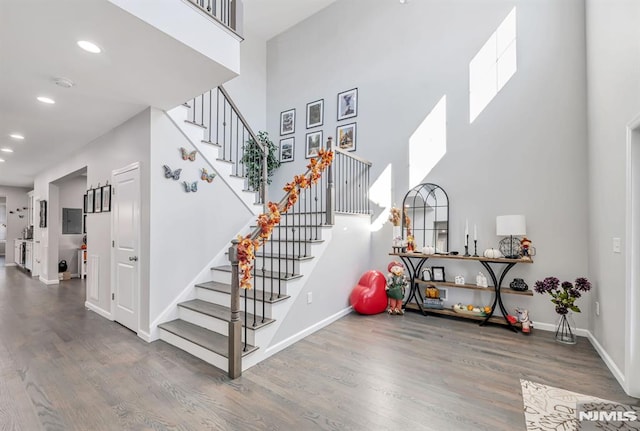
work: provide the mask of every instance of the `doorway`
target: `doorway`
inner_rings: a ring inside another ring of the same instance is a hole
[[[626,264],[626,316],[625,368],[626,392],[631,396],[640,397],[640,114],[627,126],[627,190],[626,255],[627,259]]]
[[[137,333],[139,329],[140,287],[139,253],[140,245],[140,165],[136,163],[112,172],[112,263],[112,311],[115,321]]]

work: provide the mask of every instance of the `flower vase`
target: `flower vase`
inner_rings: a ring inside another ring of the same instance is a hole
[[[398,247],[402,246],[402,227],[400,226],[393,226],[392,246],[394,247]]]
[[[555,341],[566,344],[576,344],[577,341],[576,336],[576,327],[571,312],[566,313],[568,314],[561,314],[558,320],[556,327],[555,336]]]

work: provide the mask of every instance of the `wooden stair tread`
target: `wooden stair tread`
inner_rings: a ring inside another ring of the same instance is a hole
[[[196,287],[228,294],[232,293],[231,292],[231,287],[229,284],[212,281],[203,283],[197,284],[196,283]],[[269,303],[274,303],[282,301],[289,298],[291,296],[282,294],[278,297],[270,298],[270,293],[265,291],[264,296],[265,299],[264,302]],[[262,301],[263,294],[263,290],[253,289],[248,291],[244,289],[240,289],[240,296],[244,297],[246,292],[250,293],[249,294],[249,298],[253,298],[253,293],[255,290],[256,299]]]
[[[293,274],[278,272],[264,271],[264,278],[271,278],[283,280],[291,280],[303,277],[301,274]],[[212,267],[211,270],[214,270],[226,272],[231,272],[231,265],[221,265],[223,266]],[[257,268],[256,271],[263,272],[258,269]]]
[[[228,337],[199,326],[190,323],[180,319],[177,319],[172,321],[160,324],[159,328],[164,330],[206,349],[222,356],[228,359]],[[242,351],[242,357],[256,350],[257,347],[247,344],[246,351]]]
[[[229,307],[224,306],[205,301],[199,299],[195,299],[178,304],[178,306],[228,322],[231,320],[231,311]],[[274,320],[269,318],[261,318],[260,316],[256,316],[256,326],[251,325],[244,325],[244,321],[242,326],[247,326],[248,329],[257,329],[274,322]],[[246,322],[254,323],[254,315],[250,313],[246,313]],[[245,312],[240,312],[243,317]]]

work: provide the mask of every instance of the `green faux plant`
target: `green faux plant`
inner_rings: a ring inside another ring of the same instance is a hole
[[[249,190],[259,191],[261,182],[263,163],[263,153],[259,145],[250,137],[244,147],[244,154],[242,158],[242,162],[245,168],[245,177],[247,178]],[[271,184],[271,177],[276,169],[281,165],[277,154],[278,148],[269,138],[268,133],[264,131],[260,131],[257,135],[257,139],[267,151],[267,183]]]

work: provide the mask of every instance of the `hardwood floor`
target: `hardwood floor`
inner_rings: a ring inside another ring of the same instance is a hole
[[[479,327],[473,322],[408,313],[404,316],[367,316],[349,315],[247,371],[238,381],[162,341],[147,344],[127,329],[84,309],[85,283],[74,279],[55,286],[45,286],[17,269],[0,267],[0,430],[443,430],[521,430],[525,428],[519,378],[635,405],[639,401],[626,396],[587,340],[581,338],[575,347],[553,343],[550,333],[536,331],[528,337],[510,332],[501,327]]]

